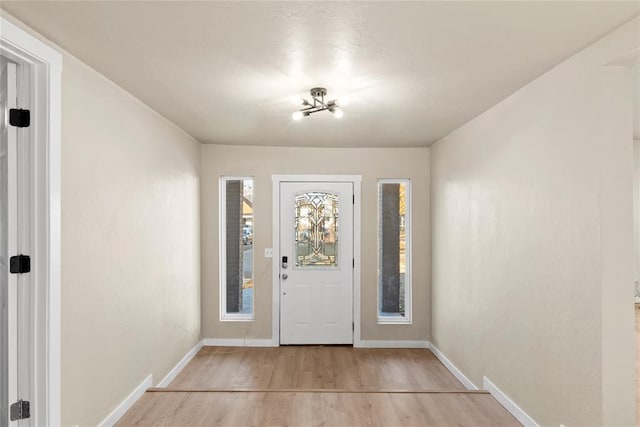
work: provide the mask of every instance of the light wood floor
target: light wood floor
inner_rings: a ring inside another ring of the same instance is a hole
[[[286,393],[280,392],[258,393],[213,393],[164,392],[145,394],[132,410],[128,412],[118,425],[182,426],[186,425],[245,426],[325,426],[329,427],[348,426],[382,426],[520,426],[518,422],[488,394],[402,394],[350,393]]]
[[[481,426],[520,426],[518,422],[486,391],[468,392],[435,357],[430,351],[422,349],[356,349],[348,347],[303,347],[253,348],[204,347],[166,389],[150,389],[121,419],[117,426],[140,425],[177,426],[189,425],[226,426]]]
[[[422,349],[367,349],[347,347],[317,346],[284,346],[274,348],[204,347],[171,383],[169,388],[182,389],[286,389],[401,390],[465,390],[464,386],[446,369],[430,351]]]

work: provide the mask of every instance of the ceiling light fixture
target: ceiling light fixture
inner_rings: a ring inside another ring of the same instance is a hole
[[[313,101],[310,102],[303,98],[296,98],[296,103],[303,106],[300,110],[293,113],[291,118],[294,120],[299,120],[314,113],[327,110],[334,114],[336,118],[342,118],[344,114],[337,99],[325,102],[324,99],[327,93],[327,89],[325,88],[316,87],[309,91]]]

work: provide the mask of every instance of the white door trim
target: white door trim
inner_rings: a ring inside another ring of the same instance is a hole
[[[32,71],[31,99],[32,113],[31,134],[36,142],[33,163],[36,167],[32,175],[34,188],[33,198],[35,223],[33,229],[32,280],[36,282],[34,361],[35,367],[31,411],[32,425],[47,425],[56,426],[61,424],[60,411],[60,157],[61,135],[61,86],[62,58],[61,54],[1,16],[0,18],[0,51],[16,62],[29,65]]]
[[[280,182],[345,182],[352,183],[354,192],[353,243],[353,255],[355,262],[353,273],[353,312],[354,328],[353,343],[354,347],[360,346],[360,332],[361,328],[360,319],[360,297],[361,251],[360,247],[361,237],[361,185],[362,177],[358,175],[272,175],[272,195],[273,199],[272,228],[272,247],[273,251],[272,268],[272,346],[280,346],[280,282],[279,278],[280,270],[279,266],[280,254]]]

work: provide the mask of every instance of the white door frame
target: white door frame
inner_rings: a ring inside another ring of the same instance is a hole
[[[361,251],[360,247],[361,237],[361,185],[362,177],[358,175],[272,175],[272,193],[273,201],[272,230],[273,234],[272,241],[273,248],[272,269],[272,346],[280,346],[280,256],[280,183],[285,182],[343,182],[352,183],[355,198],[353,208],[353,255],[355,263],[353,271],[353,314],[354,328],[353,343],[354,347],[360,346],[360,318],[360,299]]]
[[[61,118],[61,86],[62,58],[61,54],[1,16],[0,19],[0,51],[13,61],[31,66],[31,137],[35,143],[31,162],[34,166],[31,177],[33,185],[32,204],[34,211],[32,234],[33,238],[32,261],[32,279],[35,283],[35,305],[34,316],[35,334],[33,342],[34,366],[32,390],[31,415],[32,425],[61,425],[60,410],[60,176]]]

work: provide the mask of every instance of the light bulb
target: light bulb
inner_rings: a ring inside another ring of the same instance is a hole
[[[296,120],[300,120],[303,116],[303,113],[301,111],[297,111],[292,114],[292,119],[298,121]]]
[[[335,116],[335,117],[339,119],[343,117],[344,113],[341,109],[335,109],[333,112]]]

